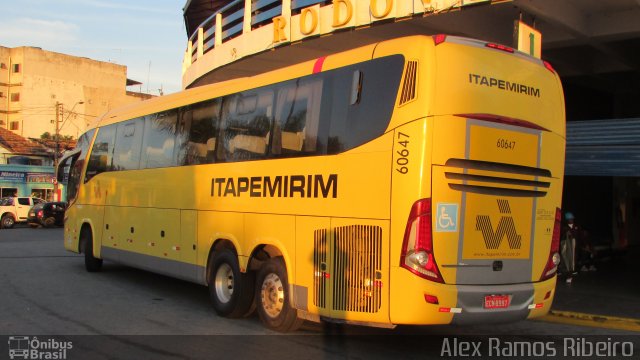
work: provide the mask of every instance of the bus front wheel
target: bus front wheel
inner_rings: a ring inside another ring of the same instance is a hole
[[[255,280],[255,276],[253,272],[241,273],[236,255],[232,250],[224,249],[215,253],[211,263],[209,281],[209,291],[216,313],[221,316],[231,318],[236,318],[248,315],[253,311],[253,296]]]
[[[93,242],[91,233],[91,229],[85,228],[81,230],[80,241],[83,254],[84,252],[85,262],[85,267],[88,272],[96,272],[100,271],[102,266],[103,260],[98,258],[94,257],[93,252]]]
[[[287,276],[286,267],[281,257],[269,259],[260,269],[257,280],[256,295],[257,308],[259,316],[264,325],[271,329],[282,332],[288,332],[297,330],[302,324],[304,320],[297,317],[297,311],[291,306],[290,299],[290,291]]]

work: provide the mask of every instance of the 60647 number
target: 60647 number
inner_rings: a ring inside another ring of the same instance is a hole
[[[497,147],[503,149],[507,149],[514,150],[516,142],[504,139],[500,138],[502,139],[498,139],[496,145]]]
[[[401,132],[397,132],[397,142],[399,150],[396,151],[398,156],[396,159],[396,171],[402,174],[407,174],[409,171],[408,164],[409,166],[409,156],[410,152],[408,148],[410,136]]]

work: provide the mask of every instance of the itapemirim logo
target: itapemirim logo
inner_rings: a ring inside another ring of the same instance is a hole
[[[61,341],[49,338],[43,340],[39,339],[35,336],[10,336],[8,341],[9,357],[11,360],[18,359],[40,360],[53,359],[62,360],[67,359],[67,351],[73,348],[73,345],[71,341]]]
[[[520,249],[522,245],[522,237],[517,232],[515,224],[512,216],[501,216],[496,229],[493,228],[490,216],[486,215],[477,215],[476,220],[476,230],[481,231],[485,244],[486,248],[494,250],[499,248],[505,235],[507,236],[508,244],[510,249]],[[512,214],[508,200],[498,199],[497,203],[500,214],[505,215]]]

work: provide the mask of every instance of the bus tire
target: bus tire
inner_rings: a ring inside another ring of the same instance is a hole
[[[255,306],[253,301],[255,282],[255,274],[252,272],[242,273],[239,268],[237,256],[231,249],[223,249],[214,253],[210,268],[209,285],[209,292],[215,310],[218,315],[229,318],[237,318],[245,316],[253,312]]]
[[[304,320],[297,317],[297,310],[291,306],[290,299],[290,292],[285,264],[281,257],[269,259],[263,264],[258,273],[256,289],[256,295],[257,311],[261,320],[265,326],[273,330],[281,332],[291,332],[297,330],[302,324]]]
[[[6,214],[1,218],[0,223],[0,228],[3,228],[8,229],[13,227],[15,223],[15,220],[11,214]]]
[[[85,267],[88,272],[99,272],[101,269],[104,260],[94,257],[93,252],[93,242],[91,232],[89,228],[83,228],[81,232],[80,239],[82,250],[84,254],[85,260]]]

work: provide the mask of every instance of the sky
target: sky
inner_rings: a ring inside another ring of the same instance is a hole
[[[187,42],[187,37],[182,14],[182,9],[187,0],[20,0],[14,1],[0,0],[0,32],[0,46],[9,47],[32,46],[55,52],[123,65],[127,66],[127,77],[144,84],[128,88],[134,91],[140,90],[157,95],[162,88],[165,95],[181,90],[181,77],[182,61]]]

